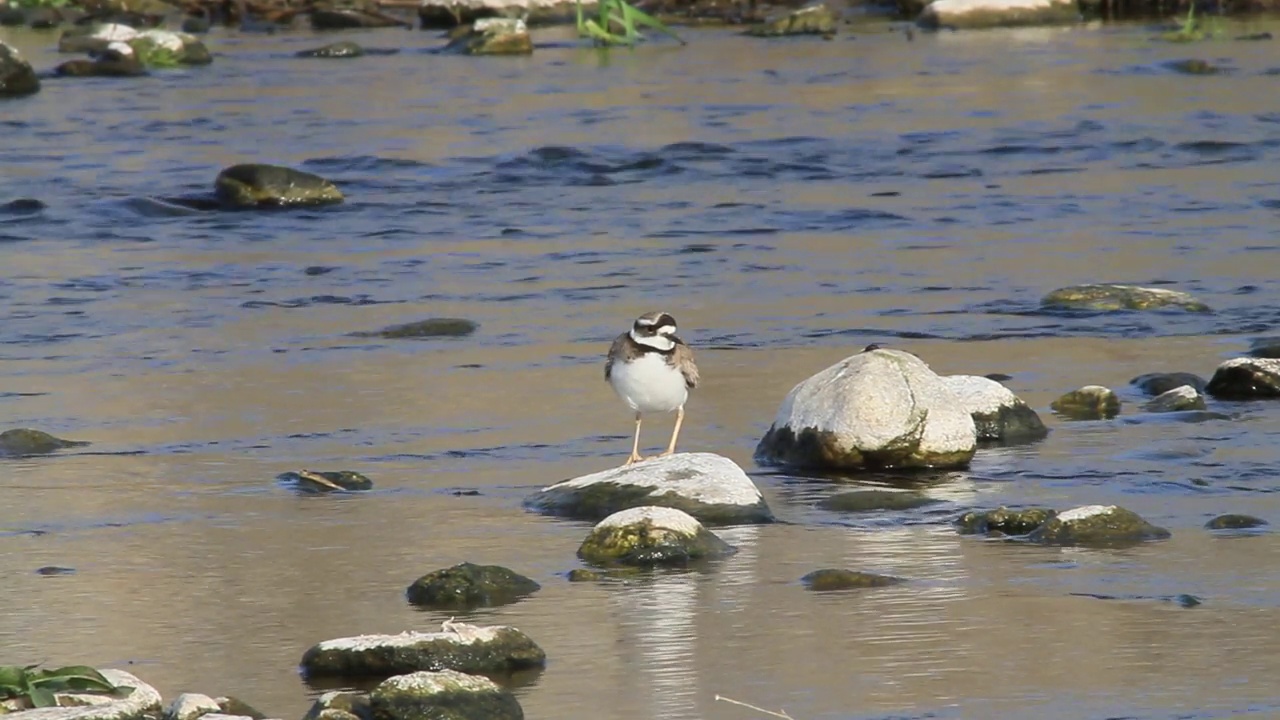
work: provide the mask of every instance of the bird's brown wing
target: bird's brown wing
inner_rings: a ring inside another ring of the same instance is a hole
[[[689,390],[697,387],[700,380],[699,372],[694,360],[693,351],[682,341],[676,338],[676,343],[674,348],[673,361],[684,377],[686,386]]]
[[[612,344],[608,354],[604,370],[604,377],[606,381],[610,380],[614,363],[622,357],[625,343],[628,337],[625,332],[616,338]]]

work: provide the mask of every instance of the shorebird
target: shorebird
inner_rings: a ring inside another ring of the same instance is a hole
[[[616,338],[607,354],[604,377],[635,414],[635,432],[632,451],[625,464],[630,465],[645,459],[638,453],[642,414],[677,412],[677,416],[671,439],[663,456],[673,454],[684,417],[684,407],[689,391],[698,385],[699,375],[691,349],[676,335],[677,327],[675,319],[666,312],[657,311],[644,314],[635,320],[631,329]]]

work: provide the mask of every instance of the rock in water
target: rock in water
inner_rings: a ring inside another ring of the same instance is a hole
[[[262,164],[243,164],[230,167],[220,172],[215,181],[215,194],[225,207],[235,209],[320,206],[341,203],[345,198],[333,183],[317,175],[285,167]]]
[[[524,720],[523,711],[514,695],[488,678],[449,670],[435,672],[420,672],[388,678],[372,691],[370,697],[373,720]]]
[[[1152,399],[1143,406],[1147,412],[1180,412],[1194,410],[1205,410],[1206,406],[1203,396],[1194,388],[1188,385],[1183,385],[1167,391]]]
[[[1081,17],[1076,3],[1068,0],[937,0],[925,6],[917,19],[918,25],[927,29],[947,28],[966,29],[1068,24],[1080,22]]]
[[[855,512],[900,511],[913,509],[939,503],[941,501],[916,492],[891,491],[887,490],[863,490],[842,493],[826,498],[818,503],[818,507],[825,510],[837,512]]]
[[[1280,359],[1243,357],[1226,361],[1219,366],[1206,387],[1208,393],[1217,398],[1228,400],[1246,400],[1280,398]]]
[[[292,485],[302,492],[315,493],[365,491],[372,489],[373,484],[370,479],[358,472],[346,470],[342,471],[319,471],[301,470],[296,472],[286,472],[275,477],[278,481]]]
[[[987,377],[964,375],[942,376],[942,380],[955,394],[964,410],[973,418],[978,439],[1010,444],[1038,440],[1048,436],[1048,430],[1036,412],[1003,385]]]
[[[884,587],[906,582],[900,578],[872,573],[839,569],[822,569],[807,574],[801,580],[807,589],[818,592]]]
[[[431,572],[417,579],[407,590],[408,601],[412,604],[433,609],[466,611],[482,607],[493,607],[508,604],[533,593],[541,588],[538,583],[507,568],[495,565],[480,565],[464,562],[449,568]]]
[[[981,534],[1011,536],[1020,536],[1028,534],[1058,514],[1050,508],[1035,507],[1020,509],[1010,509],[1003,506],[991,511],[969,511],[955,521],[959,534]]]
[[[22,58],[16,49],[0,41],[0,98],[26,96],[38,92],[40,88],[40,82],[29,62]]]
[[[474,333],[480,325],[474,321],[463,318],[429,318],[424,320],[390,326],[376,331],[358,331],[349,334],[353,337],[377,337],[389,339],[406,339],[444,337],[462,337]]]
[[[357,43],[349,41],[343,41],[312,49],[300,51],[294,54],[298,57],[333,58],[353,58],[362,56],[364,52],[363,48]]]
[[[84,441],[65,440],[37,430],[20,428],[5,431],[0,434],[0,456],[23,456],[49,454],[61,449],[84,446],[91,444]]]
[[[794,35],[834,35],[837,31],[838,16],[826,3],[820,0],[808,4],[800,8],[769,18],[762,23],[749,28],[745,34],[760,37],[768,37]]]
[[[523,19],[493,18],[484,18],[474,22],[469,31],[451,40],[444,50],[448,52],[470,55],[524,55],[533,53],[533,45],[526,25]]]
[[[1215,517],[1206,523],[1206,529],[1215,530],[1232,530],[1251,529],[1269,525],[1267,521],[1253,516],[1240,514],[1226,514]]]
[[[526,499],[524,506],[547,514],[596,521],[622,510],[640,506],[655,505],[679,509],[706,523],[714,525],[761,523],[772,522],[773,516],[758,488],[738,465],[727,458],[709,453],[677,453],[564,481],[540,490]]]
[[[353,2],[349,0],[338,0],[338,2],[321,2],[313,6],[310,15],[310,22],[313,29],[322,30],[399,27],[412,27],[412,23],[383,12],[376,2]]]
[[[1050,519],[1026,536],[1029,541],[1048,545],[1102,547],[1124,547],[1150,540],[1166,539],[1170,536],[1169,531],[1151,524],[1132,511],[1116,506],[1101,506],[1096,505],[1075,508],[1065,511]]]
[[[1185,372],[1172,372],[1170,373],[1148,373],[1134,378],[1129,382],[1150,396],[1157,396],[1179,387],[1186,385],[1201,393],[1205,391],[1206,381],[1197,375]]]
[[[371,717],[370,699],[366,693],[347,691],[331,691],[321,694],[315,701],[303,720],[363,720]]]
[[[610,515],[595,526],[578,550],[578,556],[588,563],[599,566],[619,565],[648,567],[653,566],[683,566],[695,561],[723,557],[735,552],[728,544],[702,526],[697,520],[685,512],[667,507],[645,506],[627,509]]]
[[[368,635],[324,641],[307,650],[300,663],[308,676],[384,677],[426,670],[450,669],[468,673],[499,674],[543,666],[545,662],[545,652],[526,635],[512,626],[477,626],[446,621],[440,633],[407,632],[396,635]]]
[[[1190,312],[1211,312],[1210,307],[1187,293],[1163,289],[1121,285],[1100,284],[1073,286],[1055,290],[1042,299],[1042,307],[1049,308],[1100,311],[1178,309]]]
[[[822,469],[921,468],[964,467],[976,451],[977,434],[974,421],[950,387],[914,354],[875,347],[848,358],[798,384],[783,401],[773,423],[755,450],[759,462]]]
[[[1108,388],[1096,385],[1089,385],[1063,395],[1051,403],[1051,408],[1060,415],[1070,420],[1089,420],[1108,419],[1114,417],[1119,413],[1121,404],[1117,395]]]

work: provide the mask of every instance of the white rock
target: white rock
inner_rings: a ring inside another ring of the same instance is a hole
[[[139,34],[137,30],[132,27],[126,25],[113,23],[109,23],[100,26],[92,33],[91,37],[98,40],[127,42],[136,38]]]
[[[116,687],[131,687],[135,690],[123,699],[87,693],[73,693],[59,694],[59,699],[66,697],[79,705],[68,707],[52,707],[32,709],[4,715],[5,719],[36,720],[133,720],[145,714],[160,708],[162,699],[158,691],[131,674],[120,670],[106,669],[99,672]]]
[[[220,713],[221,709],[214,699],[206,695],[195,693],[183,693],[176,697],[165,710],[164,717],[168,720],[193,720],[212,713]]]
[[[412,692],[427,695],[447,691],[488,692],[498,692],[500,689],[498,685],[484,676],[474,675],[446,669],[441,671],[421,671],[389,678],[380,684],[381,688]]]
[[[1076,3],[1072,0],[936,0],[924,8],[917,20],[918,24],[925,27],[945,27],[968,28],[1060,24],[1079,22],[1080,16]]]
[[[685,512],[672,508],[653,506],[643,506],[620,511],[607,517],[596,525],[595,529],[618,527],[625,527],[646,522],[651,523],[654,527],[689,536],[696,535],[703,527],[697,519]]]
[[[186,43],[182,35],[174,32],[156,29],[150,29],[138,34],[136,39],[147,40],[158,46],[175,53],[180,53],[184,48]]]
[[[966,412],[988,414],[998,412],[1001,407],[1013,406],[1022,402],[1016,395],[1001,383],[982,376],[965,375],[941,376],[941,378],[956,395]]]
[[[518,34],[527,32],[527,26],[523,19],[515,18],[506,18],[491,17],[476,20],[473,26],[473,31],[479,33],[490,32],[496,34]]]
[[[117,52],[126,57],[135,55],[132,46],[125,42],[119,41],[113,41],[108,44],[107,49]]]
[[[1112,505],[1107,506],[1097,505],[1089,505],[1071,509],[1058,514],[1056,519],[1063,522],[1068,522],[1082,520],[1099,515],[1107,514],[1113,512],[1118,509],[1118,506]]]
[[[450,631],[429,633],[409,631],[394,635],[365,635],[334,639],[318,643],[314,648],[320,651],[336,650],[343,651],[362,651],[386,647],[412,647],[424,642],[442,640],[457,644],[468,644],[491,641],[496,637],[498,631],[508,626],[467,626],[474,629],[466,634]]]

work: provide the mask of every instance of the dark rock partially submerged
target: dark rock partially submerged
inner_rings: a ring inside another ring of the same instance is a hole
[[[1168,530],[1153,525],[1132,511],[1116,506],[1104,506],[1095,505],[1079,507],[1065,511],[1050,519],[1026,536],[1029,541],[1046,545],[1100,547],[1125,547],[1146,541],[1166,539],[1171,535]]]
[[[1108,388],[1096,385],[1089,385],[1063,395],[1051,403],[1051,408],[1062,417],[1072,420],[1091,420],[1108,419],[1114,417],[1119,413],[1121,404],[1117,395]]]
[[[61,439],[42,431],[24,428],[6,430],[0,434],[0,457],[7,456],[25,456],[49,454],[65,448],[86,446],[91,443],[84,441],[77,441]]]
[[[1049,432],[1037,413],[1011,391],[998,382],[986,377],[967,375],[942,376],[942,381],[951,389],[964,409],[973,419],[978,439],[982,441],[1012,444],[1036,441],[1046,437]]]
[[[224,207],[234,209],[301,207],[320,206],[341,203],[345,198],[333,183],[317,175],[281,166],[261,164],[243,164],[230,167],[220,172],[215,181],[215,194]]]
[[[810,590],[820,592],[885,587],[906,582],[902,578],[865,572],[840,569],[820,569],[812,572],[801,578],[801,582]]]
[[[1146,403],[1143,407],[1147,412],[1182,412],[1187,411],[1206,410],[1206,405],[1203,396],[1192,387],[1188,385],[1183,385],[1164,392]]]
[[[277,476],[277,480],[294,485],[300,492],[319,493],[371,490],[374,485],[370,479],[358,472],[346,470],[340,471],[313,471],[303,470],[286,472]]]
[[[364,55],[364,50],[359,44],[349,41],[342,41],[316,48],[297,52],[294,56],[301,57],[328,58],[354,58]]]
[[[474,21],[469,29],[454,36],[443,50],[447,52],[469,55],[526,55],[533,52],[533,46],[530,34],[523,19],[487,18]]]
[[[348,334],[353,337],[374,337],[390,339],[405,339],[447,337],[462,337],[474,333],[480,325],[474,321],[462,318],[429,318],[422,320],[390,326],[376,331],[359,331]]]
[[[745,34],[758,37],[769,37],[799,35],[816,35],[831,36],[837,32],[838,15],[827,3],[820,0],[808,4],[800,8],[779,14],[747,29]]]
[[[968,511],[955,521],[959,534],[983,534],[995,536],[1022,536],[1030,533],[1057,515],[1055,510],[1042,507],[1011,509],[1002,506],[994,510],[984,511]]]
[[[1243,357],[1226,361],[1219,366],[1206,387],[1208,393],[1217,398],[1228,400],[1242,400],[1271,399],[1280,397],[1280,359]]]
[[[106,51],[93,60],[85,59],[70,60],[60,64],[54,70],[54,74],[61,77],[140,77],[148,74],[146,69],[140,61],[133,55],[126,55],[110,51]]]
[[[1250,529],[1270,525],[1267,521],[1253,516],[1240,514],[1225,514],[1216,517],[1207,522],[1205,528],[1211,530],[1231,530]]]
[[[372,717],[371,702],[368,695],[360,692],[342,691],[330,691],[322,694],[318,697],[302,720],[368,720]]]
[[[830,511],[844,512],[903,511],[942,502],[917,492],[910,492],[879,490],[862,490],[842,493],[828,497],[818,503],[819,508]]]
[[[1184,385],[1189,386],[1201,393],[1205,392],[1206,381],[1202,378],[1195,374],[1186,372],[1171,372],[1169,373],[1152,373],[1141,375],[1132,379],[1130,383],[1148,395],[1157,396]]]
[[[322,642],[307,650],[300,663],[307,676],[386,677],[426,670],[434,671],[450,669],[468,673],[499,674],[540,667],[545,663],[545,652],[524,633],[511,626],[477,626],[445,621],[439,633],[406,632],[396,635],[365,635]]]
[[[436,672],[419,672],[387,678],[370,693],[372,720],[524,720],[522,709],[511,691],[501,687],[488,678],[449,670]]]
[[[1099,284],[1072,286],[1052,291],[1043,298],[1041,303],[1044,308],[1073,309],[1099,311],[1176,309],[1191,312],[1211,312],[1210,307],[1187,293],[1159,288],[1150,288],[1122,285]]]
[[[419,578],[407,588],[407,599],[412,604],[433,609],[466,611],[482,607],[493,607],[512,603],[541,589],[538,583],[507,568],[495,565],[480,565],[464,562],[452,567],[434,571]]]
[[[22,58],[16,49],[0,41],[0,98],[20,97],[30,95],[40,91],[40,82],[29,62]]]
[[[578,556],[588,563],[599,566],[684,566],[695,561],[720,558],[733,553],[733,548],[705,528],[693,517],[679,510],[665,507],[648,506],[628,509],[609,516],[596,525],[578,550]]]

